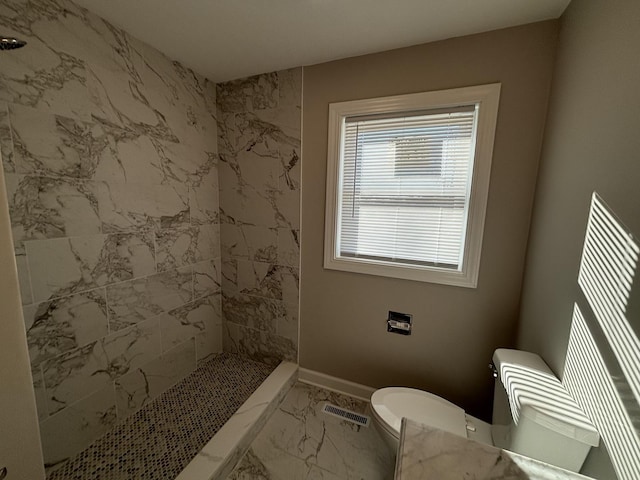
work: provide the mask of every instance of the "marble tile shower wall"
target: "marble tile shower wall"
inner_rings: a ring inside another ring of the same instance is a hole
[[[54,464],[79,451],[121,419],[129,415],[195,369],[197,360],[221,349],[221,281],[215,85],[67,0],[3,0],[0,6],[0,31],[29,41],[24,49],[0,53],[0,140],[36,395],[46,463]]]
[[[298,342],[299,269],[300,257],[300,172],[302,69],[297,68],[225,83],[217,85],[218,117],[218,144],[220,151],[220,204],[222,253],[223,339],[225,351],[237,352],[273,365],[283,359],[297,361]]]

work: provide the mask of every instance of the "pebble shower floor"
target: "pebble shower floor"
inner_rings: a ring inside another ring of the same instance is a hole
[[[145,480],[174,479],[272,371],[273,367],[230,354],[224,353],[202,363],[194,372],[136,413],[129,417],[91,445],[47,476],[47,480]]]

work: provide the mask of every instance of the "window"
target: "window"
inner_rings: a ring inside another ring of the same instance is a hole
[[[330,104],[326,227],[325,232],[325,268],[469,287],[476,287],[477,281],[500,85],[493,84],[466,88]]]

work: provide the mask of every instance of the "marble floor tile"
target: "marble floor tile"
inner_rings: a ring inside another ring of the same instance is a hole
[[[361,427],[321,412],[324,403],[331,403],[355,412],[364,413],[368,403],[299,382],[289,392],[282,403],[253,442],[247,454],[238,465],[229,479],[234,480],[257,478],[272,480],[305,479],[349,479],[388,480],[393,478],[394,460],[386,445],[373,426]]]

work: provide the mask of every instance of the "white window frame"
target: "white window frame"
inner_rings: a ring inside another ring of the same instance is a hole
[[[327,176],[326,197],[324,268],[366,274],[442,284],[473,288],[477,287],[493,151],[501,84],[491,84],[444,90],[335,103],[329,104]],[[462,265],[458,271],[431,266],[393,263],[377,260],[339,256],[337,249],[337,234],[339,230],[339,217],[342,153],[342,140],[346,117],[377,114],[387,114],[470,105],[477,104],[478,108],[475,154]]]

